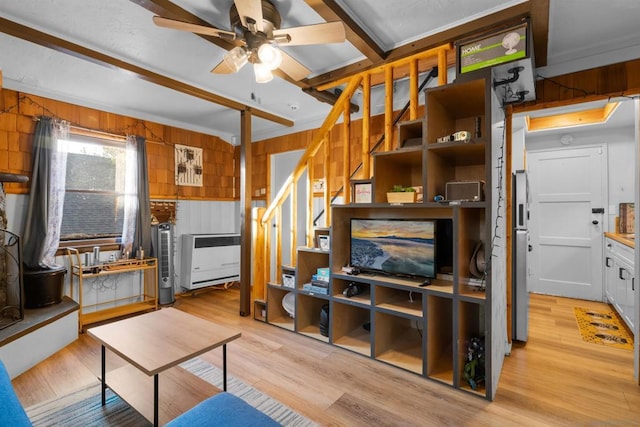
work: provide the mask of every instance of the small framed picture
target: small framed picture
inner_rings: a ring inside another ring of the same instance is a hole
[[[325,251],[329,251],[330,249],[330,236],[328,235],[320,235],[317,237],[318,241],[318,246],[321,250]]]
[[[352,198],[354,203],[372,203],[372,182],[369,180],[359,180],[357,181],[352,181]]]

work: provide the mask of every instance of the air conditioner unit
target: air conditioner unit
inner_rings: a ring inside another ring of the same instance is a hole
[[[241,238],[240,234],[184,234],[182,238],[181,286],[186,289],[193,290],[209,286],[231,282],[240,280],[240,246]]]

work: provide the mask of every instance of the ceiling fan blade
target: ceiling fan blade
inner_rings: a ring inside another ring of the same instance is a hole
[[[282,71],[296,81],[301,80],[307,76],[312,72],[299,62],[285,52],[281,50],[282,57],[282,61],[279,67],[281,71]]]
[[[315,44],[338,43],[344,42],[346,39],[344,24],[339,21],[333,22],[308,25],[275,30],[273,32],[274,38],[280,43],[285,43],[288,45],[308,45]],[[289,39],[288,43],[285,39]]]
[[[232,74],[234,71],[223,61],[220,62],[220,63],[215,66],[210,72],[216,74]]]
[[[226,40],[235,40],[236,36],[234,32],[227,31],[205,26],[182,21],[175,20],[154,15],[153,20],[155,24],[161,27],[201,34],[219,37]]]
[[[234,0],[242,25],[248,29],[247,18],[249,18],[255,21],[256,29],[259,31],[263,31],[263,21],[262,0]]]

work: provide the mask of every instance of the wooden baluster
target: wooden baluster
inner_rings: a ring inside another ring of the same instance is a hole
[[[363,93],[363,103],[362,132],[362,150],[363,178],[366,179],[371,176],[370,157],[370,120],[371,108],[370,104],[371,86],[371,78],[370,74],[365,74],[362,79]]]
[[[351,124],[350,108],[349,104],[345,104],[343,111],[342,141],[343,145],[343,175],[344,197],[344,204],[350,203],[352,198],[350,184],[350,180],[351,170],[350,166],[351,162],[350,157],[350,148],[351,134],[350,136]]]
[[[416,120],[418,116],[418,85],[419,87],[418,78],[418,60],[416,59],[411,60],[409,65],[410,71],[410,79],[409,83],[410,89],[410,97],[409,120]]]
[[[387,66],[385,69],[385,119],[384,117],[385,125],[385,136],[384,151],[386,152],[391,151],[393,143],[393,91],[393,67]]]

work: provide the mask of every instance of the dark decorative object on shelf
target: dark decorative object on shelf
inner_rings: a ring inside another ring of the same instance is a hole
[[[467,353],[466,362],[464,368],[464,378],[473,390],[477,390],[479,384],[483,383],[485,379],[485,355],[484,340],[481,338],[474,337],[469,340],[469,345],[467,349]]]
[[[330,336],[329,335],[329,304],[324,304],[321,308],[319,330],[320,328],[320,334],[326,337]]]

